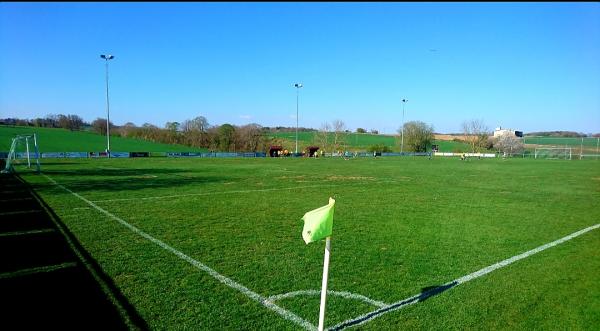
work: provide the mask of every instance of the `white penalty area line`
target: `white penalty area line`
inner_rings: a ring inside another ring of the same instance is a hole
[[[340,323],[327,330],[342,330],[349,327],[362,325],[370,321],[387,313],[398,310],[407,306],[417,303],[442,292],[480,277],[518,261],[565,242],[593,230],[600,228],[600,224],[596,224],[549,243],[543,245],[484,268],[477,271],[454,280],[443,285],[422,293],[400,301],[393,303],[369,313],[360,316]]]
[[[223,194],[243,193],[264,192],[274,191],[302,189],[307,188],[321,188],[325,186],[330,187],[339,185],[333,184],[322,184],[318,185],[311,185],[290,187],[278,188],[257,189],[245,190],[221,191],[208,192],[173,195],[158,196],[148,197],[128,198],[97,200],[90,201],[99,203],[104,202],[110,202],[140,200],[166,199],[171,198],[176,198],[194,196],[201,196]]]
[[[218,272],[158,239],[155,238],[111,213],[103,209],[84,197],[59,184],[47,175],[41,174],[55,185],[70,193],[100,212],[124,226],[136,234],[148,240],[173,254],[197,268],[205,272],[222,283],[229,287],[237,290],[251,299],[259,303],[288,320],[293,322],[307,330],[317,330],[316,326],[295,314],[275,304],[268,299],[227,277],[218,273]]]

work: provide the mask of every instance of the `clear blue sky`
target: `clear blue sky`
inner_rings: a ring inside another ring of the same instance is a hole
[[[600,3],[141,3],[0,3],[0,117],[36,118],[51,114],[78,114],[87,121],[106,116],[104,62],[99,55],[105,52],[116,56],[110,63],[111,120],[116,124],[149,122],[162,127],[166,121],[181,121],[202,115],[212,124],[230,123],[240,125],[254,122],[266,126],[295,126],[296,93],[292,83],[301,82],[306,86],[300,91],[300,126],[318,128],[323,122],[341,118],[351,130],[361,127],[393,134],[402,124],[402,98],[407,98],[405,120],[420,120],[433,125],[436,132],[459,132],[463,120],[482,119],[490,129],[499,126],[525,131],[570,130],[587,133],[600,131]]]

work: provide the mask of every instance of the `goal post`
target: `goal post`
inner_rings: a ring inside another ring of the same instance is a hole
[[[568,147],[550,147],[546,148],[535,148],[535,159],[561,159],[572,160],[572,148]]]
[[[33,157],[35,160],[36,171],[40,173],[40,155],[37,143],[37,136],[34,132],[34,134],[24,135],[18,135],[12,140],[11,147],[6,160],[5,168],[0,172],[5,173],[14,172],[14,164],[20,162],[18,161],[22,159],[26,159],[28,168],[31,168],[32,150],[30,147],[31,142],[33,145]]]

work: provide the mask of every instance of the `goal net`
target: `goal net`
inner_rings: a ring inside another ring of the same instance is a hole
[[[566,159],[571,160],[572,155],[572,151],[570,147],[558,148],[535,148],[535,157],[536,159],[540,158],[545,159]]]
[[[31,168],[33,162],[38,173],[40,170],[40,154],[38,149],[36,133],[29,135],[19,135],[12,139],[11,147],[5,162],[5,167],[2,171],[2,173],[14,172],[14,166],[20,164],[26,164],[27,168]]]

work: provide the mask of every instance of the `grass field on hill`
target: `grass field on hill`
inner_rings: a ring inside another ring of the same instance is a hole
[[[580,161],[517,159],[489,159],[461,161],[456,158],[387,157],[349,159],[334,158],[178,159],[104,159],[54,160],[42,164],[43,175],[21,170],[21,175],[45,199],[152,329],[247,329],[291,330],[302,329],[302,320],[317,325],[323,260],[324,242],[306,245],[301,236],[303,213],[326,204],[329,196],[336,198],[329,284],[326,325],[330,327],[377,309],[382,305],[397,302],[600,222],[600,163],[594,160]],[[397,311],[388,312],[359,327],[370,330],[426,329],[596,329],[600,322],[600,228]],[[281,308],[277,314],[274,304]]]
[[[8,152],[13,138],[17,135],[36,133],[38,138],[38,145],[41,152],[93,152],[105,151],[107,142],[106,137],[89,131],[70,131],[65,129],[49,128],[40,128],[13,126],[0,126],[0,151]],[[155,143],[150,141],[111,136],[110,141],[112,151],[119,152],[171,152],[194,151],[205,151],[207,150],[180,145]]]
[[[526,145],[527,144],[552,145],[563,146],[574,146],[578,147],[581,145],[589,147],[596,147],[598,142],[598,138],[586,137],[582,138],[568,137],[553,137],[537,136],[533,137],[529,136],[524,137]]]
[[[399,151],[400,149],[396,136],[391,135],[387,135],[364,133],[344,133],[344,138],[349,150],[355,150],[366,151],[371,145],[384,145],[389,147],[394,151]],[[435,140],[433,144],[438,144],[441,152],[465,152],[471,150],[467,144],[459,142],[444,140]],[[298,132],[299,149],[308,146],[316,144],[318,145],[315,141],[315,132]],[[296,137],[295,132],[283,132],[279,133],[273,133],[268,136],[284,139],[286,148],[295,148],[295,141]],[[333,141],[334,133],[329,133],[329,141]]]

